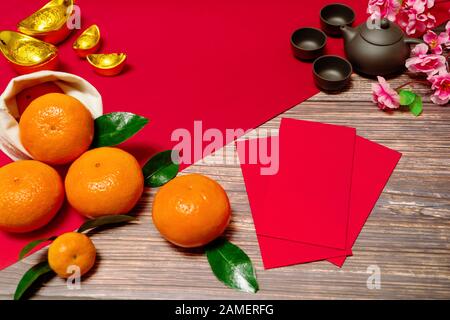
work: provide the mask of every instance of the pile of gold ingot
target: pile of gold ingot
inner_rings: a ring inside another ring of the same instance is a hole
[[[53,70],[57,69],[58,63],[58,50],[55,45],[66,39],[70,34],[72,30],[68,27],[68,22],[74,10],[74,0],[52,0],[31,15],[18,23],[18,32],[14,31],[0,31],[0,50],[16,72],[20,74],[24,74],[42,70]],[[99,29],[97,25],[92,25],[83,32],[75,41],[72,46],[74,50],[80,57],[85,58],[98,74],[109,76],[118,75],[123,69],[127,56],[123,53],[95,54],[99,49],[101,37]]]

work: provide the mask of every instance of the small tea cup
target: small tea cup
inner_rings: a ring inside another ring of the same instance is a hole
[[[327,55],[318,58],[314,61],[313,66],[313,74],[316,85],[322,90],[327,91],[339,91],[345,88],[351,79],[352,69],[351,63],[347,60],[338,56],[331,55]]]
[[[324,32],[328,35],[335,37],[342,37],[342,32],[340,27],[344,25],[351,26],[355,19],[355,13],[352,8],[346,5],[338,3],[333,3],[335,4],[330,4],[323,7],[320,12],[321,27]]]
[[[314,28],[309,27],[305,27],[294,31],[291,37],[291,44],[293,52],[295,57],[301,60],[312,60],[322,55],[323,55],[327,39],[326,35],[321,30]]]

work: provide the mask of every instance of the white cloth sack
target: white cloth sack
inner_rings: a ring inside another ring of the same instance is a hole
[[[77,99],[90,111],[94,119],[102,115],[103,111],[102,99],[100,94],[95,87],[85,80],[75,75],[63,72],[45,71],[41,71],[21,76],[12,79],[0,97],[0,149],[14,161],[33,158],[25,149],[20,141],[18,120],[19,114],[15,96],[23,90],[45,82],[53,82],[60,87],[64,93]]]

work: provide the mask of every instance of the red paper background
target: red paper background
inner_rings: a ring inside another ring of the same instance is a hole
[[[297,28],[305,26],[319,27],[319,11],[322,6],[333,1],[329,0],[308,1],[304,0],[228,0],[224,1],[198,0],[189,1],[181,0],[97,0],[93,1],[77,0],[81,9],[83,29],[94,23],[99,24],[103,41],[102,52],[126,52],[128,56],[128,68],[119,77],[107,78],[94,74],[87,62],[77,57],[70,46],[81,31],[76,31],[60,46],[61,70],[79,75],[91,82],[103,95],[105,112],[124,110],[141,114],[150,118],[151,122],[147,128],[126,145],[143,161],[156,151],[168,148],[174,145],[170,140],[172,131],[177,128],[186,128],[192,130],[194,120],[202,120],[204,129],[217,128],[223,131],[227,128],[252,129],[318,92],[312,81],[311,63],[300,62],[292,56],[289,39],[292,32]],[[13,0],[0,2],[0,10],[4,13],[0,22],[0,29],[14,29],[17,22],[43,5],[46,1]],[[4,88],[9,80],[15,75],[4,60],[0,59],[0,88]],[[366,3],[359,0],[343,0],[354,7],[360,22],[365,18]],[[327,47],[329,53],[342,54],[342,40],[330,38]]]

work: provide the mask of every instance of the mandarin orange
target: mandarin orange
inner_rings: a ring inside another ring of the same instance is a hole
[[[80,276],[85,274],[94,266],[96,258],[96,249],[91,239],[84,234],[75,232],[70,232],[61,235],[54,240],[50,246],[48,252],[48,263],[53,271],[63,278],[67,278],[78,271]]]
[[[64,93],[60,88],[60,87],[53,82],[45,82],[29,88],[24,89],[16,95],[16,101],[19,113],[20,116],[29,105],[33,101],[37,98],[46,94],[51,93]]]
[[[90,112],[80,101],[73,97],[64,94],[56,93],[50,93],[34,99],[21,116],[19,124],[21,142],[26,150],[30,153],[33,158],[49,164],[56,165],[66,164],[76,159],[89,148],[93,140],[94,128],[94,121]]]
[[[24,160],[8,164],[0,169],[0,229],[5,231],[22,233],[32,231],[40,228],[47,224],[56,214],[63,204],[64,198],[64,189],[61,177],[54,169],[47,165],[38,161],[32,160]]]
[[[230,205],[228,197],[223,188],[215,181],[205,176],[197,174],[189,174],[191,175],[180,176],[174,179],[162,187],[158,192],[155,197],[152,216],[154,224],[164,238],[176,245],[183,247],[197,247],[205,245],[215,239],[223,233],[229,223],[231,215]]]
[[[92,218],[107,215],[127,214],[134,207],[142,195],[144,187],[144,180],[142,171],[138,162],[132,155],[118,148],[103,147],[88,151],[75,161],[70,167],[65,180],[66,192],[69,203],[78,211],[83,215]]]

